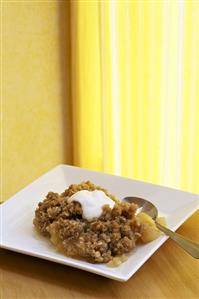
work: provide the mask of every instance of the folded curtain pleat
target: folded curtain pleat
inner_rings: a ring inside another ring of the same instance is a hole
[[[98,170],[195,192],[199,191],[197,179],[199,170],[198,147],[199,122],[197,117],[199,96],[199,2],[195,1],[71,1],[72,54],[73,114],[74,163],[79,166]]]

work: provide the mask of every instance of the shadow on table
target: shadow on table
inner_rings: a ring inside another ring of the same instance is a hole
[[[40,259],[12,252],[6,250],[0,249],[0,271],[3,270],[7,277],[9,277],[9,273],[12,274],[11,276],[15,277],[15,275],[20,277],[21,284],[23,289],[23,276],[26,283],[30,282],[29,288],[36,286],[38,281],[38,283],[44,282],[46,286],[49,285],[53,287],[64,289],[66,290],[66,294],[71,291],[71,298],[72,294],[79,293],[85,296],[96,298],[116,298],[114,290],[112,288],[114,283],[121,286],[124,284],[121,282],[113,281],[109,279],[90,273],[63,265],[54,263]],[[49,298],[54,298],[53,294],[49,294]],[[11,285],[12,285],[12,281],[6,281]],[[10,278],[5,278],[8,280]]]

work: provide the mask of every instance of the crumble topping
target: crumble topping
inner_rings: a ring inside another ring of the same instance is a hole
[[[35,212],[35,217],[33,222],[38,231],[42,234],[49,237],[58,250],[69,256],[80,259],[84,259],[92,263],[106,263],[116,261],[109,265],[119,264],[119,259],[115,259],[122,256],[125,261],[124,255],[132,250],[136,245],[137,240],[142,238],[142,232],[146,233],[146,225],[143,225],[139,218],[135,217],[135,214],[137,206],[133,203],[129,204],[121,201],[112,195],[106,190],[88,181],[77,184],[73,184],[61,194],[49,192],[44,200],[38,204],[38,207]],[[89,190],[87,191],[101,190],[116,203],[112,209],[108,205],[104,205],[100,217],[90,220],[83,218],[83,211],[80,203],[68,200],[72,195],[81,190]],[[146,241],[146,235],[144,241]]]

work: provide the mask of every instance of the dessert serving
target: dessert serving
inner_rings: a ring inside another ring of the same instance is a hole
[[[88,181],[77,184],[72,184],[61,194],[49,192],[44,200],[38,204],[33,222],[37,230],[43,235],[49,237],[51,241],[55,246],[57,250],[68,256],[85,260],[92,263],[107,263],[111,266],[116,266],[126,259],[125,255],[133,250],[137,243],[147,243],[157,238],[160,234],[153,220],[145,214],[136,214],[137,205],[123,202],[112,195],[106,190]]]

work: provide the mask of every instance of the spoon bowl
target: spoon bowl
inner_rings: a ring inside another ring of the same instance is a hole
[[[199,244],[191,240],[187,239],[181,235],[176,233],[165,227],[156,221],[158,215],[158,211],[154,204],[153,204],[149,201],[145,199],[137,197],[128,196],[123,199],[125,202],[132,203],[136,204],[138,207],[136,213],[136,214],[141,213],[141,212],[149,215],[154,221],[158,229],[165,233],[167,235],[173,240],[182,248],[193,257],[198,259],[199,257]]]
[[[137,205],[138,207],[136,213],[137,214],[142,212],[147,214],[154,220],[156,220],[158,216],[158,211],[154,204],[153,204],[149,201],[145,199],[137,197],[125,197],[123,200],[129,203],[133,203]]]

